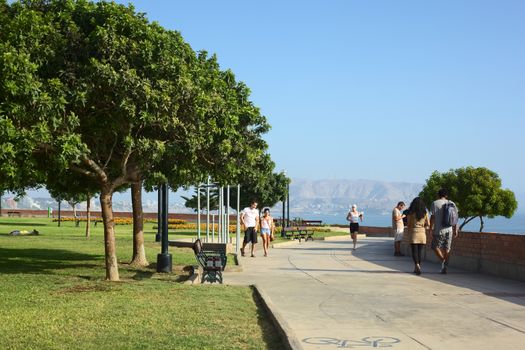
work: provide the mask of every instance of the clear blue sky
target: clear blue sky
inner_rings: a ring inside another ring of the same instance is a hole
[[[154,1],[118,1],[122,3],[133,3],[136,9],[167,28],[179,31],[194,49],[216,53],[222,68],[229,68],[251,88],[253,100],[273,127],[266,137],[270,146],[269,150],[278,170],[285,169],[291,177],[313,179],[368,179],[424,183],[433,170],[443,171],[464,166],[486,166],[501,175],[504,185],[521,196],[525,191],[525,18],[525,1],[496,0],[404,1],[397,0],[255,1],[187,1],[158,0]]]

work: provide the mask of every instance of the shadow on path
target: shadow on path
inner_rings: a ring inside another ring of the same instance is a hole
[[[326,241],[332,247],[291,247],[286,249],[295,250],[304,250],[315,253],[316,250],[322,255],[331,250],[333,259],[345,268],[342,269],[302,269],[305,271],[339,273],[354,273],[396,275],[405,273],[413,274],[414,265],[411,256],[397,257],[393,256],[393,240],[389,238],[381,239],[376,238],[372,239],[363,239],[359,241],[357,250],[351,250],[352,243],[348,241]],[[463,270],[459,268],[449,267],[449,272],[445,275],[440,274],[440,265],[435,263],[423,260],[422,264],[423,274],[416,277],[443,283],[471,290],[489,296],[504,300],[518,305],[525,306],[525,282],[524,282]],[[378,267],[360,267],[359,260],[374,264]]]

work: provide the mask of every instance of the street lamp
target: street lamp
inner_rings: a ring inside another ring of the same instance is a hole
[[[168,253],[168,210],[169,206],[168,201],[168,187],[166,183],[163,183],[160,187],[162,208],[161,221],[162,228],[161,235],[161,253],[157,255],[157,272],[172,272],[172,255]]]

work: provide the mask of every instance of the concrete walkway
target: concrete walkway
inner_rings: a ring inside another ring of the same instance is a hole
[[[414,276],[411,257],[393,257],[392,238],[371,238],[359,239],[357,251],[350,251],[351,241],[345,238],[334,241],[298,242],[278,248],[271,249],[269,257],[263,257],[261,244],[258,244],[255,258],[248,257],[240,258],[244,272],[225,274],[225,284],[256,285],[290,338],[294,349],[327,349],[387,347],[399,349],[525,349],[525,283],[482,275],[449,268],[449,275],[438,274],[440,266],[424,262],[422,276]]]

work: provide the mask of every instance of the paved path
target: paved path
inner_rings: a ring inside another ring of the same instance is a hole
[[[392,257],[392,240],[380,238],[359,239],[357,251],[350,251],[351,242],[343,238],[337,241],[320,241],[297,243],[284,247],[272,249],[268,258],[263,257],[260,245],[255,258],[248,257],[242,258],[243,272],[225,274],[225,282],[231,284],[256,284],[282,322],[289,335],[296,339],[294,348],[315,349],[326,349],[388,347],[394,349],[500,349],[525,349],[525,283],[472,273],[450,268],[447,275],[438,274],[440,265],[423,263],[423,275],[417,276],[412,273],[413,267],[410,257]]]

